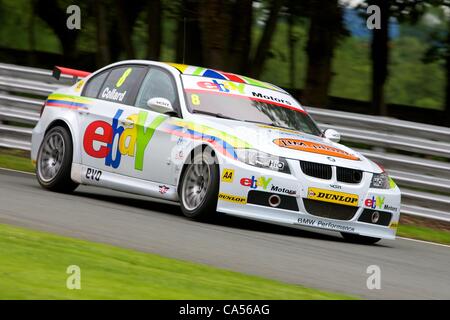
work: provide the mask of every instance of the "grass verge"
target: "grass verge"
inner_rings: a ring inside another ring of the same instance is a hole
[[[23,171],[30,172],[34,172],[34,167],[29,156],[29,152],[18,150],[0,148],[0,168],[5,168]]]
[[[450,244],[450,232],[441,230],[438,230],[426,227],[410,225],[400,225],[397,234],[398,236],[415,239],[433,242],[444,244]]]
[[[326,292],[216,268],[204,265],[167,258],[156,255],[75,239],[0,224],[0,266],[1,282],[0,299],[350,299],[350,296]],[[69,265],[78,265],[81,270],[81,290],[68,290],[65,284],[69,276],[66,272]]]

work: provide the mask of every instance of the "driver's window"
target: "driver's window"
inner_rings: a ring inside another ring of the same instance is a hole
[[[143,82],[140,90],[137,97],[135,106],[141,108],[148,109],[147,105],[147,101],[152,98],[158,97],[163,98],[169,100],[175,110],[178,110],[178,105],[177,93],[174,81],[169,73],[157,68],[151,68],[147,74]]]

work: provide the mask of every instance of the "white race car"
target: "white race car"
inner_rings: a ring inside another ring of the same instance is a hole
[[[340,137],[336,131],[329,129],[322,132],[300,104],[289,94],[276,86],[246,77],[210,69],[185,65],[139,60],[130,60],[109,65],[93,73],[57,67],[56,76],[62,73],[83,78],[72,86],[58,90],[47,98],[39,122],[33,131],[31,157],[36,166],[36,178],[44,188],[61,192],[71,192],[80,184],[87,184],[179,202],[184,215],[193,219],[208,219],[220,213],[295,227],[311,227],[341,232],[345,239],[356,242],[374,243],[381,238],[394,239],[400,215],[400,190],[381,167],[360,154],[338,143]]]

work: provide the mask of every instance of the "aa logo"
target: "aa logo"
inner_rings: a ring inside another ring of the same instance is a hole
[[[222,179],[220,179],[224,182],[228,182],[231,183],[233,181],[234,175],[234,169],[224,169],[222,176]]]

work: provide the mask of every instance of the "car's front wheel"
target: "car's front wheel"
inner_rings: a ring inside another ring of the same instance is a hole
[[[79,185],[71,180],[71,170],[73,151],[72,139],[67,129],[61,126],[56,126],[48,131],[45,135],[38,152],[36,167],[36,173],[37,179],[41,186],[52,191],[63,192],[71,192]]]
[[[374,244],[381,240],[380,238],[376,238],[372,237],[358,235],[349,233],[341,232],[343,238],[349,242],[361,244],[365,244],[367,245]]]
[[[185,166],[180,183],[179,193],[180,202],[182,211],[185,216],[197,220],[207,220],[213,218],[216,214],[219,185],[219,168],[214,157],[214,153],[208,147],[202,152],[197,152],[190,163]]]

